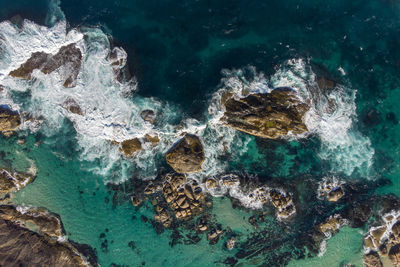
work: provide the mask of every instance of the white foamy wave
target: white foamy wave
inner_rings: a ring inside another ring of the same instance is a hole
[[[317,83],[317,78],[307,63],[302,59],[293,59],[287,61],[279,67],[275,74],[268,79],[264,74],[256,71],[254,67],[250,67],[240,70],[224,70],[222,74],[226,75],[223,79],[224,87],[221,91],[222,93],[231,92],[235,98],[244,97],[251,93],[266,93],[277,87],[289,87],[295,90],[299,99],[310,106],[309,110],[302,119],[310,132],[297,136],[288,136],[288,138],[299,138],[306,137],[309,133],[317,134],[322,143],[319,153],[320,158],[330,162],[332,167],[332,172],[343,173],[348,176],[357,171],[364,176],[368,176],[371,172],[373,161],[374,151],[368,138],[363,136],[354,127],[354,122],[357,118],[356,111],[355,97],[356,91],[337,84],[333,90],[322,90]]]

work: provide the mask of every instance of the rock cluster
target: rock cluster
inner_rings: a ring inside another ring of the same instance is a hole
[[[341,199],[344,195],[343,183],[338,180],[335,178],[331,179],[325,179],[321,182],[319,184],[318,193],[318,197],[321,198],[326,198],[330,202],[336,202]]]
[[[54,55],[43,52],[36,52],[32,54],[30,58],[17,69],[10,72],[9,75],[14,77],[26,79],[31,79],[31,76],[34,70],[39,70],[45,74],[49,74],[57,70],[61,67],[64,67],[62,72],[63,86],[68,88],[76,86],[76,80],[81,68],[82,54],[79,48],[77,48],[75,44],[70,44],[60,48],[60,50]]]
[[[293,90],[289,88],[277,88],[269,93],[265,93],[251,94],[243,98],[236,99],[232,96],[228,95],[221,99],[226,110],[223,117],[221,118],[221,122],[233,128],[246,133],[264,138],[275,139],[291,134],[300,134],[306,132],[307,128],[302,119],[304,115],[308,110],[309,106],[301,102],[296,96]]]
[[[269,195],[271,202],[273,205],[277,210],[277,214],[278,218],[287,218],[294,214],[295,212],[295,207],[293,203],[292,199],[290,195],[280,190],[274,189],[273,189],[269,191]]]
[[[0,194],[4,194],[12,192],[17,191],[24,187],[36,179],[32,175],[20,173],[15,172],[13,173],[4,169],[0,169]]]
[[[18,208],[13,206],[5,205],[0,205],[0,266],[89,266],[91,265],[76,246],[78,245],[67,241],[59,242],[60,238],[65,234],[58,216],[50,213],[43,209],[38,209]],[[23,212],[18,210],[23,209]],[[97,263],[92,262],[93,265]]]
[[[166,161],[176,172],[181,173],[186,173],[197,172],[201,170],[202,163],[205,159],[203,148],[199,138],[196,135],[187,134],[177,142],[170,148],[166,154]]]
[[[330,217],[324,222],[320,224],[316,227],[318,231],[326,236],[330,236],[336,233],[337,233],[341,226],[342,226],[347,222],[338,215],[336,215]]]
[[[371,228],[364,239],[364,246],[370,253],[364,256],[364,261],[371,262],[374,258],[374,262],[380,262],[380,257],[388,257],[394,266],[400,266],[400,213],[393,212],[383,216],[384,224],[379,226],[373,227]],[[372,266],[383,266],[381,265],[369,265]]]
[[[185,176],[181,174],[171,174],[166,176],[166,180],[163,186],[162,190],[165,201],[166,201],[178,220],[182,220],[191,218],[192,216],[200,213],[203,211],[205,202],[205,196],[197,182],[193,180],[189,182],[187,181]]]
[[[377,252],[373,251],[372,251],[367,254],[365,254],[363,258],[363,262],[365,266],[366,267],[383,267],[382,263],[379,256]]]
[[[6,136],[9,136],[13,134],[18,129],[21,124],[21,118],[18,112],[13,111],[6,106],[1,106],[0,104],[0,133]]]

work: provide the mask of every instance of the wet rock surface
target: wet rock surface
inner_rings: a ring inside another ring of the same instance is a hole
[[[139,139],[138,138],[134,138],[132,139],[126,140],[120,143],[120,149],[125,155],[126,156],[130,157],[134,155],[134,154],[142,149],[142,145]]]
[[[170,148],[166,154],[166,161],[176,172],[181,173],[199,172],[201,169],[202,164],[205,159],[203,148],[199,138],[196,135],[187,134],[182,138]]]
[[[67,100],[63,102],[62,106],[70,112],[74,114],[81,115],[83,115],[83,112],[81,108],[77,102],[77,101],[72,98],[68,98]]]
[[[318,194],[319,198],[325,198],[330,202],[336,202],[338,201],[345,195],[343,183],[335,178],[333,179],[325,179],[321,182],[319,183]]]
[[[263,138],[276,139],[289,134],[300,134],[306,132],[307,128],[303,122],[302,119],[309,107],[298,99],[290,88],[277,88],[269,93],[259,94],[252,94],[240,99],[236,99],[229,96],[222,100],[226,110],[221,120],[221,122],[233,128],[243,132]]]
[[[156,119],[156,115],[154,111],[152,110],[143,110],[140,114],[141,118],[145,121],[150,122],[148,123],[154,124]]]
[[[373,251],[369,253],[364,255],[363,260],[363,264],[364,262],[365,267],[381,267],[383,266],[379,256],[379,254]]]
[[[9,75],[18,78],[29,79],[33,78],[31,76],[34,70],[39,70],[45,74],[49,74],[63,67],[61,74],[63,81],[63,86],[67,88],[74,87],[76,84],[76,80],[81,68],[82,54],[79,48],[77,48],[75,44],[70,44],[60,48],[60,49],[57,53],[53,55],[43,52],[36,52],[32,54],[30,58],[17,69],[10,72]]]
[[[12,111],[8,106],[4,106],[0,105],[0,133],[6,136],[9,136],[13,134],[18,129],[21,124],[21,118],[17,111]]]
[[[28,184],[34,181],[35,177],[29,174],[18,173],[16,172],[11,172],[0,168],[0,193],[4,194],[12,192],[17,191],[24,187]]]
[[[271,202],[273,205],[277,210],[277,216],[282,218],[286,218],[294,214],[295,212],[295,208],[292,199],[290,195],[280,190],[279,190],[274,189],[270,190],[269,195]]]
[[[94,251],[90,250],[90,263],[77,247],[82,248],[82,245],[75,246],[73,242],[64,241],[60,243],[57,239],[63,232],[61,222],[58,217],[49,213],[44,210],[36,210],[32,209],[21,212],[14,206],[2,206],[0,208],[0,265],[5,266],[84,266],[97,265]],[[28,229],[25,225],[29,223],[32,227]]]

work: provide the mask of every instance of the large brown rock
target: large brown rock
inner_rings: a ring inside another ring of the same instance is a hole
[[[363,258],[363,262],[366,267],[381,267],[383,266],[379,256],[377,252],[373,251],[372,251],[367,254],[365,254]]]
[[[19,127],[21,124],[21,118],[18,112],[13,111],[10,109],[4,106],[0,106],[0,133],[6,136],[8,136],[15,132]]]
[[[399,267],[400,265],[400,244],[398,244],[392,247],[391,248],[389,252],[389,258],[392,262],[395,267]]]
[[[221,122],[233,128],[246,133],[264,138],[275,139],[290,134],[300,134],[306,132],[307,128],[302,119],[309,107],[298,99],[292,89],[288,88],[278,88],[269,93],[265,93],[251,94],[246,97],[238,99],[228,95],[221,100],[225,106],[226,110],[221,120]]]
[[[140,141],[138,138],[134,138],[132,139],[126,140],[121,143],[121,151],[127,156],[133,156],[134,154],[135,153],[141,150],[142,146]]]
[[[201,169],[202,164],[205,159],[203,148],[199,138],[196,135],[187,134],[171,147],[166,154],[166,161],[176,172],[181,173],[199,172]]]
[[[74,87],[76,84],[76,79],[80,71],[82,58],[82,54],[79,48],[77,48],[75,44],[69,44],[69,45],[61,47],[59,51],[54,55],[42,52],[37,52],[33,53],[31,57],[16,70],[11,71],[9,75],[14,77],[26,79],[31,79],[32,72],[36,69],[40,70],[43,74],[49,74],[53,72],[63,66],[65,67],[63,73],[61,73],[64,87]]]
[[[25,215],[20,212],[13,206],[0,206],[0,266],[86,266],[91,265],[86,260],[82,253],[77,248],[78,244],[73,244],[68,241],[59,242],[56,237],[61,226],[61,222],[50,213],[46,213],[47,219],[45,219],[43,211],[37,211],[29,210],[30,214]],[[49,228],[45,227],[46,222],[51,224]],[[58,227],[53,223],[58,220]],[[29,228],[25,223],[29,222]]]
[[[4,169],[0,169],[0,193],[4,194],[19,190],[20,189],[24,187],[35,179],[32,175],[20,173],[16,173],[16,172],[12,173]]]

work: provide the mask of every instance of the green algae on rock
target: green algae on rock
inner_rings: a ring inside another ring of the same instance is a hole
[[[166,154],[166,161],[176,172],[180,173],[184,173],[197,172],[201,170],[202,163],[204,162],[205,158],[203,147],[198,137],[191,134],[187,134],[182,138],[169,149]]]
[[[222,123],[240,131],[259,137],[271,139],[276,139],[291,134],[301,134],[307,132],[307,128],[302,119],[304,115],[308,110],[309,106],[298,99],[292,89],[288,88],[277,88],[268,93],[263,93],[251,94],[243,98],[236,99],[230,95],[223,97],[222,102],[226,109],[224,115],[221,119]]]

